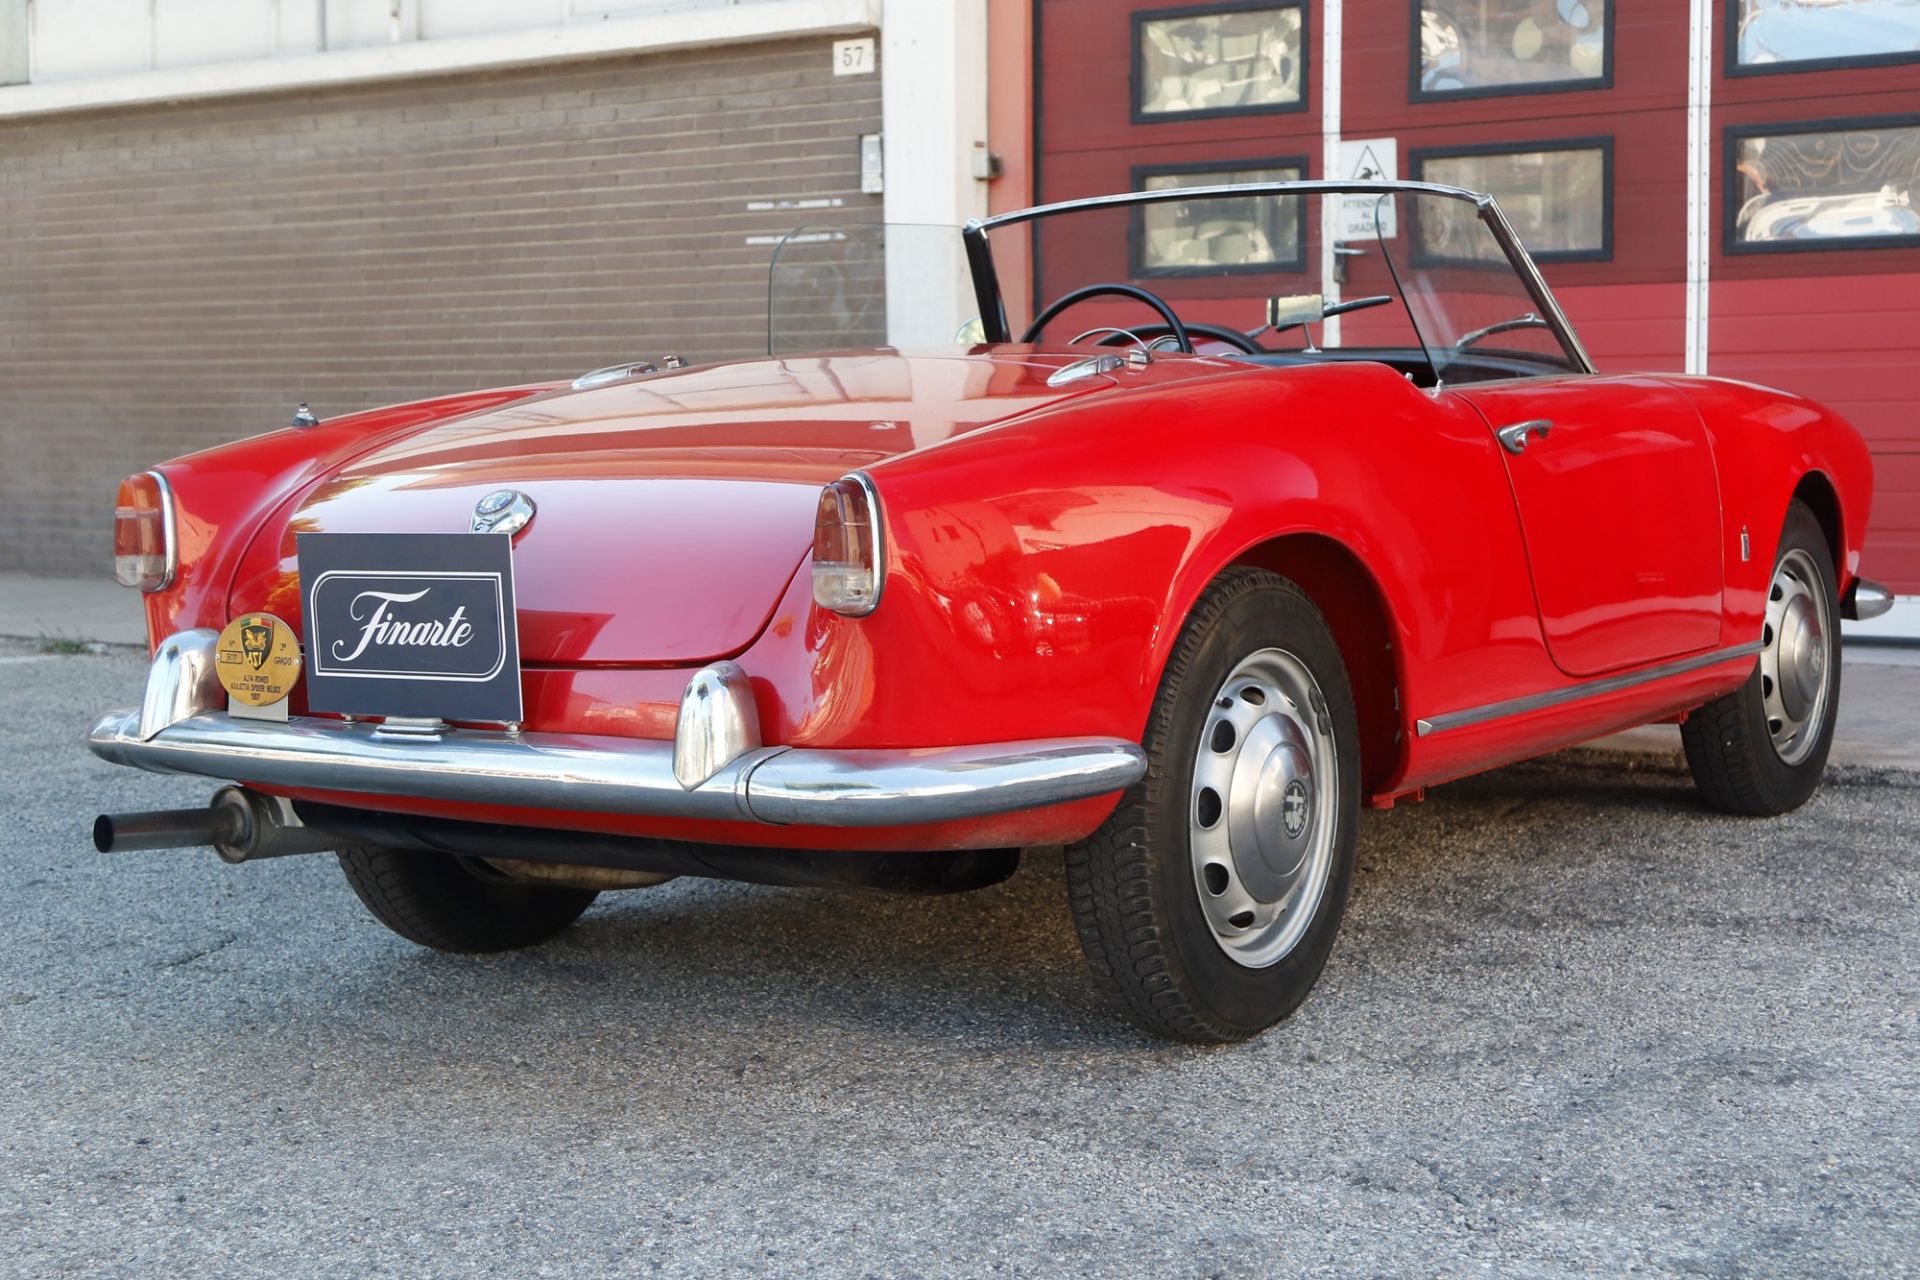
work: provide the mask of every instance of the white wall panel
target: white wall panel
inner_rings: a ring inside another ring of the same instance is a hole
[[[548,26],[562,22],[565,17],[565,0],[420,0],[420,38],[428,39]]]
[[[390,44],[415,38],[418,31],[419,0],[327,0],[327,32],[326,47],[330,50],[370,47]]]
[[[31,37],[32,79],[51,80],[148,70],[151,56],[151,0],[43,0],[31,7],[32,26]]]
[[[155,67],[187,66],[294,52],[311,52],[317,47],[318,10],[314,0],[152,0],[152,60]]]

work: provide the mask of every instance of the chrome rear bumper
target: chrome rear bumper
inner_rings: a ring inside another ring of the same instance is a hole
[[[679,722],[680,742],[583,735],[450,728],[432,735],[387,733],[375,724],[298,716],[284,723],[231,717],[200,653],[213,633],[184,632],[163,644],[154,661],[142,709],[111,712],[92,725],[88,746],[104,760],[151,771],[201,775],[262,786],[414,798],[499,807],[825,826],[905,826],[1033,809],[1122,790],[1145,774],[1141,747],[1120,738],[1059,738],[927,749],[829,750],[760,746],[751,702],[716,716],[714,700],[752,696],[734,669],[707,668],[692,679]],[[698,777],[686,772],[692,760],[704,762]]]

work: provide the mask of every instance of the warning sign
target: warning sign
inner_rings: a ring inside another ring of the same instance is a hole
[[[1373,240],[1377,237],[1392,238],[1398,233],[1394,198],[1390,196],[1356,194],[1340,197],[1337,238],[1341,242]],[[1338,178],[1348,181],[1397,181],[1397,138],[1342,140],[1339,145]]]

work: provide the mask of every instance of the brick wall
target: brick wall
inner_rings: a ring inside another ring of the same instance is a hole
[[[858,195],[858,135],[879,129],[879,77],[833,77],[825,38],[368,87],[0,123],[0,570],[100,573],[110,568],[108,532],[114,485],[124,472],[284,423],[299,400],[325,415],[444,392],[573,374],[618,360],[676,353],[697,361],[765,351],[767,247],[744,243],[820,215],[747,211],[749,200],[843,196],[849,216],[872,219],[880,198]]]

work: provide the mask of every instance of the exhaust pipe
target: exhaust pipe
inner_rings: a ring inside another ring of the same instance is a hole
[[[215,844],[222,834],[215,829],[215,811],[209,808],[198,810],[171,810],[99,815],[93,823],[93,838],[96,849],[102,852],[120,852]]]
[[[92,828],[96,850],[111,853],[211,845],[222,859],[233,864],[266,858],[330,851],[340,843],[340,839],[302,824],[289,801],[231,785],[218,791],[207,808],[98,815]]]

